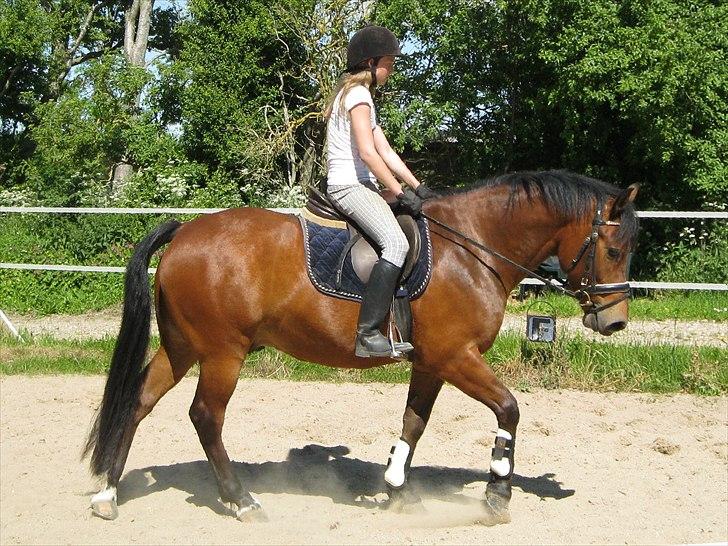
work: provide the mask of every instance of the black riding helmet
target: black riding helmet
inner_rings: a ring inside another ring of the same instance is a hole
[[[354,73],[370,68],[364,63],[370,58],[374,60],[371,69],[374,85],[376,85],[376,67],[381,57],[389,55],[396,56],[402,55],[398,39],[391,31],[384,27],[373,25],[368,25],[354,34],[350,40],[347,49],[347,72]]]

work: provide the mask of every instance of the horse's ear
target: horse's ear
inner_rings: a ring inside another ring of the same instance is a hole
[[[635,183],[630,185],[619,194],[615,199],[609,214],[610,220],[614,220],[620,217],[627,204],[634,202],[638,193],[639,185]]]

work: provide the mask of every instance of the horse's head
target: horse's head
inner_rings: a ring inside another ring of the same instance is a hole
[[[605,203],[598,203],[593,219],[586,234],[583,229],[575,230],[561,246],[560,260],[567,274],[569,285],[579,296],[584,315],[582,321],[585,326],[606,336],[625,328],[628,318],[628,298],[629,294],[628,271],[630,255],[636,243],[637,222],[632,205],[637,195],[638,186],[633,184]]]

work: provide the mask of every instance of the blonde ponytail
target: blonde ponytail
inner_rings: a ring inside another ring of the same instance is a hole
[[[362,85],[372,90],[372,73],[368,70],[364,70],[353,74],[347,73],[342,75],[333,91],[331,96],[324,111],[324,118],[328,120],[332,113],[337,94],[342,91],[339,103],[339,109],[343,108],[345,97],[351,89],[359,85]]]

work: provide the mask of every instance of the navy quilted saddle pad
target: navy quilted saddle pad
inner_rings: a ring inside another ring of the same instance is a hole
[[[341,282],[337,287],[337,268],[341,254],[349,239],[349,233],[347,229],[323,226],[309,220],[301,218],[303,228],[307,269],[310,280],[317,289],[323,293],[334,297],[361,302],[365,286],[357,276],[352,265],[350,253],[346,258],[343,266]],[[418,298],[424,291],[431,275],[432,265],[432,248],[427,220],[420,218],[417,222],[422,242],[422,246],[419,258],[410,275],[396,295],[400,297],[406,296],[411,300]]]

